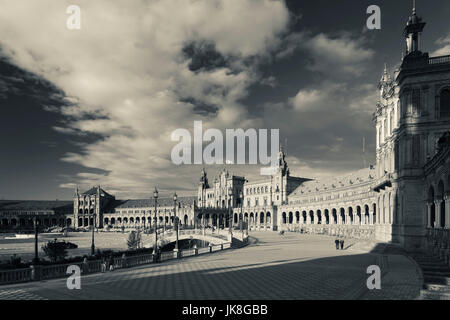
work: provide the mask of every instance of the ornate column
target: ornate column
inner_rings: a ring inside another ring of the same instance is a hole
[[[443,199],[436,199],[435,202],[435,228],[441,228],[441,214],[440,216],[441,209],[441,205],[443,201]]]
[[[445,207],[445,229],[450,229],[450,193],[448,193],[444,195]]]

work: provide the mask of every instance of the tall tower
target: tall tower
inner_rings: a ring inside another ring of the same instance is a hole
[[[421,18],[417,16],[416,11],[416,4],[415,0],[414,0],[413,11],[411,16],[410,16],[406,26],[404,30],[404,35],[406,39],[406,57],[411,54],[418,55],[422,54],[420,51],[420,38],[424,28],[426,24]]]
[[[209,187],[209,185],[207,175],[205,168],[203,168],[201,174],[198,187],[198,207],[205,207],[206,205],[206,189],[210,188]]]
[[[427,162],[436,152],[436,142],[450,127],[450,114],[442,113],[441,92],[450,86],[450,60],[441,57],[431,58],[420,50],[420,37],[426,24],[417,14],[414,6],[412,14],[409,18],[404,31],[407,44],[406,54],[399,69],[392,80],[386,66],[379,84],[380,96],[374,117],[377,133],[377,169],[378,183],[374,189],[378,194],[376,235],[380,240],[397,242],[403,245],[409,250],[416,250],[421,247],[427,224],[426,192],[424,185],[424,167]]]

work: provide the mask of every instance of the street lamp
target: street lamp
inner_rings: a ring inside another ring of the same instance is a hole
[[[173,198],[174,202],[174,217],[176,236],[176,240],[175,249],[178,253],[179,244],[178,243],[178,219],[176,211],[176,207],[177,195],[175,191]]]
[[[91,252],[91,255],[94,255],[95,253],[94,235],[94,234],[96,222],[96,215],[94,212],[93,217],[92,234]]]
[[[242,212],[242,208],[243,196],[242,189],[239,194],[240,204],[240,229],[242,236],[243,234],[243,222],[244,218]]]
[[[231,236],[232,234],[232,225],[233,221],[232,206],[232,201],[231,197],[233,193],[233,191],[231,187],[230,186],[228,190],[229,202],[229,232]]]
[[[145,210],[143,210],[144,223],[143,225],[144,231],[144,235],[146,232],[146,223]]]
[[[156,261],[158,260],[157,243],[158,239],[157,230],[157,204],[158,192],[155,186],[154,194],[153,194],[155,202],[155,209],[154,213],[155,225],[155,237],[153,253]]]
[[[38,223],[37,216],[35,216],[34,218],[34,222],[35,240],[35,255],[33,263],[36,264],[38,264],[39,260],[38,253]]]

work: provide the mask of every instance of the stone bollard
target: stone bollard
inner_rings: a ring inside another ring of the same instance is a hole
[[[42,266],[38,265],[32,265],[30,266],[31,270],[31,280],[34,281],[39,281],[41,279],[42,275]]]

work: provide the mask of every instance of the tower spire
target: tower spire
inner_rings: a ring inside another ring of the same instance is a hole
[[[404,31],[404,35],[406,39],[407,45],[407,55],[414,53],[417,55],[421,55],[420,48],[420,36],[426,24],[421,18],[417,16],[416,11],[416,2],[417,1],[413,0],[413,7],[412,14],[409,18],[406,26]]]

